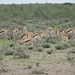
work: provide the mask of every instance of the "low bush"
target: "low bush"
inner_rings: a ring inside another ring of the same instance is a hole
[[[29,46],[28,49],[31,50],[33,49],[33,46]]]
[[[72,61],[74,60],[74,57],[73,56],[69,56],[68,54],[67,59],[67,60]]]
[[[14,53],[13,58],[19,59],[22,58],[29,58],[29,54],[26,52],[20,47],[16,48],[16,49]]]
[[[37,62],[36,65],[38,68],[40,63],[38,62]]]
[[[14,43],[9,44],[10,47],[13,47],[14,45]]]
[[[52,50],[47,50],[47,54],[52,54],[53,50],[51,49]]]
[[[38,69],[35,70],[34,71],[33,69],[32,74],[44,74],[44,71],[41,69],[38,70]]]
[[[30,69],[33,67],[30,65],[27,66],[29,70]]]
[[[56,42],[60,40],[60,37],[56,36],[58,35],[54,35],[52,36],[48,36],[45,41],[48,43],[56,44]]]
[[[2,53],[6,56],[13,55],[15,51],[15,49],[14,51],[11,47],[7,46],[3,46],[2,51]]]
[[[71,46],[67,43],[63,43],[64,48],[66,49],[70,47]]]
[[[39,52],[42,52],[43,48],[41,47],[37,48],[38,53]]]
[[[5,51],[4,50],[4,54],[5,56],[12,55],[14,54],[14,50],[10,48],[11,49],[9,49]]]
[[[69,43],[71,46],[75,47],[75,40],[70,40]]]
[[[45,43],[41,46],[44,48],[50,48],[50,44],[49,43]]]
[[[75,48],[72,48],[66,53],[70,54],[71,53],[75,53]]]
[[[55,44],[56,44],[56,40],[50,40],[50,43]]]
[[[55,48],[58,50],[65,49],[64,45],[62,44],[56,44]]]

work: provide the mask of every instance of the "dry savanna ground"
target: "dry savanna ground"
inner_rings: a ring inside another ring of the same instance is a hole
[[[4,67],[3,72],[0,73],[2,75],[38,75],[36,74],[43,75],[61,75],[59,74],[64,75],[75,75],[75,59],[73,61],[72,58],[69,62],[68,57],[66,51],[66,50],[59,51],[55,51],[55,52],[51,54],[47,54],[47,49],[45,50],[41,51],[43,52],[29,51],[30,57],[31,58],[23,59],[13,59],[12,56],[8,56],[4,57],[4,63],[3,61]],[[74,56],[75,57],[75,54],[71,54],[68,56]]]

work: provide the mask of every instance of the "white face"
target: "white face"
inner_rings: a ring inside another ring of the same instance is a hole
[[[27,31],[27,30],[24,26],[24,30]]]
[[[72,31],[68,32],[71,33],[72,33]]]
[[[35,37],[35,39],[39,37],[35,36],[34,39]]]
[[[16,30],[13,30],[13,32],[16,32]]]
[[[0,34],[4,34],[4,32],[0,33]]]

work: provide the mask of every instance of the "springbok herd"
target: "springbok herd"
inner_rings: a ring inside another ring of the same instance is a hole
[[[46,36],[49,32],[52,36],[54,34],[55,36],[55,34],[59,36],[60,34],[61,36],[60,42],[61,41],[68,40],[70,38],[66,35],[68,34],[72,34],[73,35],[71,39],[73,40],[75,37],[75,29],[71,28],[68,28],[68,29],[64,31],[65,30],[55,29],[57,30],[52,30],[52,28],[50,27],[46,28],[48,29],[43,30],[39,33],[37,33],[29,32],[25,26],[22,31],[20,30],[16,27],[12,30],[13,34],[18,34],[16,33],[22,34],[17,41],[19,43],[17,44],[23,45],[21,44],[25,44],[29,42],[33,45],[35,44],[33,43],[37,40],[35,39],[41,40],[41,37]],[[7,36],[8,30],[7,29],[4,29],[0,30],[0,32],[1,36],[2,34],[6,34],[4,35]]]

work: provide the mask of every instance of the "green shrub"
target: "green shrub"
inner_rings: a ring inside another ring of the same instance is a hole
[[[50,40],[50,43],[55,44],[56,44],[56,40]]]
[[[8,46],[13,47],[14,45],[14,43],[12,43]]]
[[[30,65],[27,66],[29,70],[30,69],[33,67]]]
[[[28,49],[31,50],[33,49],[33,46],[29,46]]]
[[[67,55],[67,60],[71,62],[72,64],[73,66],[75,62],[74,61],[75,57],[73,56]]]
[[[14,50],[13,49],[9,49],[5,51],[4,50],[4,55],[8,56],[9,55],[13,55],[14,54]]]
[[[47,50],[47,54],[52,54],[53,50]]]
[[[72,49],[68,51],[68,54],[73,53],[75,53],[75,48],[70,48]]]
[[[39,62],[38,63],[37,61],[36,66],[39,67]]]
[[[70,47],[71,46],[67,43],[63,43],[64,48],[66,49]]]
[[[8,56],[9,55],[13,55],[15,51],[15,49],[14,51],[11,47],[7,46],[3,46],[2,50],[4,55]]]
[[[73,56],[69,56],[68,54],[67,59],[67,60],[72,61],[74,60],[74,57]]]
[[[58,35],[54,35],[52,36],[48,36],[45,41],[48,43],[56,44],[56,42],[60,40],[60,37],[56,36]]]
[[[26,52],[20,47],[18,47],[15,51],[13,57],[14,58],[18,59],[23,58],[29,58],[29,54]]]
[[[39,52],[42,52],[43,48],[41,47],[37,48],[38,53]]]
[[[49,43],[45,43],[41,46],[44,48],[50,48],[50,44]]]
[[[32,73],[33,74],[44,74],[44,71],[41,69],[37,70],[33,70]]]
[[[58,50],[65,49],[64,45],[62,44],[56,44],[55,48]]]
[[[71,46],[75,47],[75,41],[74,40],[70,40],[69,43]]]

